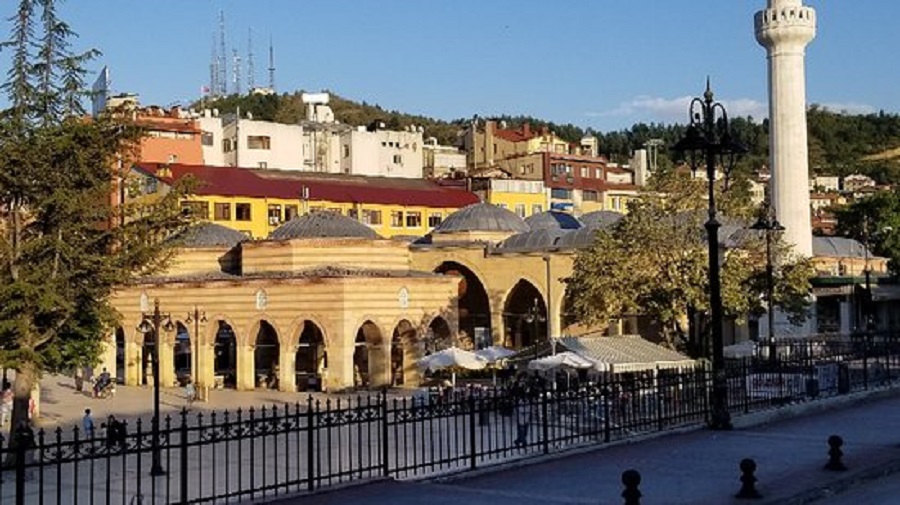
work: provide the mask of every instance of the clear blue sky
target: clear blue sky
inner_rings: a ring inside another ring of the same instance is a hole
[[[257,84],[267,83],[267,46],[270,35],[274,43],[277,91],[330,89],[346,97],[405,111],[446,119],[507,113],[526,114],[604,131],[628,126],[637,121],[685,121],[684,97],[701,93],[707,73],[717,94],[734,114],[766,115],[766,54],[753,37],[753,13],[765,6],[765,0],[419,0],[69,0],[61,5],[61,14],[80,35],[77,46],[99,48],[104,54],[93,70],[107,63],[111,70],[113,92],[138,92],[144,105],[196,100],[201,86],[208,83],[211,49],[220,9],[225,12],[229,55],[235,46],[246,60],[248,29],[254,29]],[[808,101],[854,111],[900,111],[900,32],[894,24],[900,17],[900,0],[805,0],[818,11],[819,33],[807,51]],[[2,17],[13,15],[16,0],[3,0]]]

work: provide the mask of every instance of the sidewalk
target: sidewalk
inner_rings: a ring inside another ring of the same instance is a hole
[[[642,474],[641,490],[644,504],[662,504],[807,503],[821,498],[832,497],[828,503],[842,503],[834,494],[865,483],[883,474],[900,471],[900,391],[885,392],[801,417],[741,428],[728,432],[714,432],[705,429],[618,445],[530,464],[460,475],[444,482],[406,482],[384,481],[282,501],[282,504],[336,505],[346,503],[406,505],[455,505],[622,504],[621,472],[632,467]],[[763,500],[740,500],[733,497],[740,488],[739,461],[750,457],[757,462],[758,491],[763,494]],[[834,434],[843,436],[846,472],[829,472],[822,469],[828,458],[827,438]],[[782,417],[784,412],[773,411],[768,417]],[[814,403],[798,406],[807,409]]]

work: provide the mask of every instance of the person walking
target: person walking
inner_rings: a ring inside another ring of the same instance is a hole
[[[188,407],[191,407],[196,400],[196,388],[192,380],[190,378],[186,381],[185,388],[185,399],[187,403]]]
[[[82,421],[84,437],[86,439],[93,439],[95,436],[95,427],[94,420],[92,416],[91,409],[85,409],[83,419]]]
[[[10,387],[5,385],[1,393],[0,391],[0,426],[6,426],[10,422],[13,404],[13,393]]]
[[[515,409],[515,415],[517,427],[517,437],[513,443],[518,447],[525,447],[528,443],[528,433],[532,415],[531,406],[525,398],[520,398]]]

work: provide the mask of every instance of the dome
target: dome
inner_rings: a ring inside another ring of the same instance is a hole
[[[325,211],[316,212],[296,217],[279,227],[271,233],[270,239],[281,240],[287,240],[301,238],[358,238],[375,239],[380,238],[375,231],[363,224],[353,219],[334,212]]]
[[[481,231],[494,231],[519,233],[529,231],[529,227],[523,219],[508,210],[486,203],[477,203],[465,207],[449,215],[432,233],[447,233]]]
[[[585,227],[599,227],[603,228],[611,226],[618,222],[623,216],[623,214],[617,212],[606,210],[599,210],[584,214],[579,218]]]
[[[544,251],[555,247],[560,238],[566,234],[567,230],[556,228],[545,228],[517,234],[510,237],[505,240],[498,246],[497,250],[503,252],[526,251]]]
[[[577,218],[565,212],[552,210],[535,214],[525,219],[525,222],[530,226],[531,230],[554,229],[572,230],[581,228],[582,224]]]
[[[179,247],[192,248],[215,247],[226,247],[230,248],[249,238],[243,233],[235,230],[215,223],[207,222],[202,222],[193,225],[176,235],[172,239]]]
[[[556,243],[556,247],[564,249],[580,249],[589,247],[593,244],[596,234],[598,231],[598,227],[594,226],[586,226],[580,229],[570,231],[561,236],[559,240]]]

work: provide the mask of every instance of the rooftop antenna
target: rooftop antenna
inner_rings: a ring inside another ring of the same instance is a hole
[[[274,93],[275,87],[275,73],[274,58],[273,45],[271,36],[270,35],[269,52],[269,65],[268,69],[269,77],[269,87]]]
[[[218,82],[219,86],[218,93],[221,97],[227,95],[227,63],[226,65],[227,55],[225,37],[225,22],[224,11],[220,11],[219,16],[219,29],[218,68]]]
[[[252,92],[255,87],[255,69],[253,47],[253,33],[252,27],[248,29],[248,45],[247,68],[248,75],[247,76],[247,81],[248,91]]]
[[[213,34],[211,50],[210,71],[210,80],[207,93],[210,97],[214,97],[218,95],[219,87],[218,79],[219,73],[219,61],[216,49],[216,36]]]

